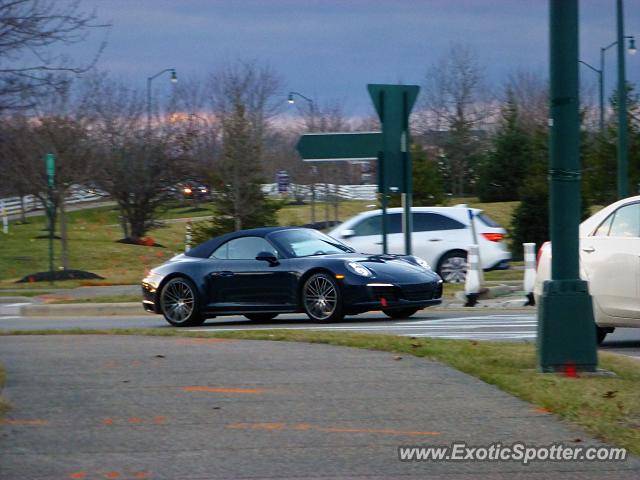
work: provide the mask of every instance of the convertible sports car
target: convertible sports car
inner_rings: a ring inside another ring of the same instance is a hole
[[[200,326],[208,317],[241,314],[252,320],[268,321],[281,313],[304,312],[312,321],[325,322],[337,321],[348,315],[379,309],[392,318],[404,318],[427,306],[441,303],[442,281],[424,260],[414,256],[360,254],[338,241],[316,230],[293,227],[270,227],[234,232],[211,239],[151,270],[142,283],[144,309],[162,315],[173,326]]]

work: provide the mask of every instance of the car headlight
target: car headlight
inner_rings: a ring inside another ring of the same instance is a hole
[[[427,261],[419,257],[415,256],[414,257],[414,258],[417,264],[424,268],[428,270],[432,270],[431,267]]]
[[[347,262],[346,264],[350,271],[351,271],[357,275],[367,277],[371,277],[373,274],[373,272],[363,265],[357,262]]]

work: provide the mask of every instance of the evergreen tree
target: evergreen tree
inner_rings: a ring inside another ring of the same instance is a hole
[[[413,145],[411,156],[413,164],[413,205],[418,206],[426,206],[435,205],[443,202],[444,198],[444,191],[442,179],[438,170],[437,164],[429,159],[425,150],[419,145]]]
[[[260,163],[261,144],[258,138],[252,134],[251,123],[246,113],[246,108],[239,96],[233,99],[232,110],[222,118],[223,148],[222,157],[212,180],[215,191],[213,202],[217,213],[209,224],[195,230],[195,236],[198,241],[232,231],[267,226],[277,225],[276,213],[281,206],[281,202],[268,200],[262,190],[260,185],[264,183]]]
[[[527,169],[527,164],[532,160],[531,137],[520,124],[518,108],[512,92],[508,89],[506,102],[502,109],[502,120],[498,131],[493,139],[493,149],[483,160],[480,166],[477,191],[480,201],[484,202],[513,201],[519,198],[518,192]]]

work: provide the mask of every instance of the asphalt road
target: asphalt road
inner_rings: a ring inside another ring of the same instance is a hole
[[[348,318],[344,322],[332,324],[323,324],[311,323],[303,314],[286,314],[268,322],[251,322],[239,315],[208,320],[202,327],[192,328],[187,330],[205,331],[259,329],[309,329],[325,331],[351,331],[422,337],[503,341],[517,341],[534,342],[536,335],[536,323],[535,310],[519,310],[509,311],[503,310],[471,309],[460,311],[436,311],[427,309],[406,320],[392,320],[377,311]],[[79,328],[92,329],[115,328],[172,328],[159,316],[142,314],[142,316],[57,318],[49,318],[0,316],[0,331],[15,330],[63,329]],[[607,336],[602,349],[640,358],[640,329],[622,328]]]
[[[536,480],[549,478],[630,480],[640,478],[640,461],[632,457],[623,462],[572,462],[540,461],[527,465],[514,461],[478,461],[401,462],[398,457],[399,446],[431,446],[465,442],[472,447],[525,442],[530,446],[549,446],[559,442],[568,447],[599,446],[597,441],[540,408],[517,399],[481,381],[438,363],[414,357],[324,345],[211,339],[61,335],[0,337],[0,360],[10,373],[3,394],[14,407],[0,426],[0,476],[3,480],[44,479],[108,480],[305,479],[325,480],[348,478],[367,480],[442,478],[461,480],[484,479],[509,479]]]

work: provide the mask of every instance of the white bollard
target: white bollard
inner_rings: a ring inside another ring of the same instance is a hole
[[[471,307],[477,304],[480,291],[480,282],[479,249],[478,245],[470,245],[468,249],[467,258],[467,269],[465,281],[465,287],[464,289],[467,300],[464,307]]]
[[[525,306],[535,306],[535,301],[533,293],[535,283],[536,275],[535,243],[523,243],[524,251],[524,261],[525,265],[524,282],[524,289],[527,299]]]
[[[192,233],[192,226],[191,219],[188,219],[186,224],[185,231],[185,252],[187,252],[191,249]]]

